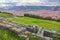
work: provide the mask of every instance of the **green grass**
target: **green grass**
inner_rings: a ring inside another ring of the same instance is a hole
[[[13,17],[13,15],[8,13],[0,13],[0,17],[1,16],[6,18],[7,17]]]
[[[14,17],[13,15],[6,13],[0,13],[0,16],[2,16],[6,18],[7,16],[8,19],[19,23],[32,25],[39,25],[39,27],[43,27],[49,30],[53,30],[60,31],[60,22],[53,21],[49,20],[38,19],[27,17]]]
[[[42,40],[42,39],[35,37],[34,38],[32,37],[31,36],[30,40]]]
[[[20,37],[16,34],[10,31],[0,28],[0,40],[24,40],[24,38]]]
[[[52,21],[48,20],[38,19],[27,17],[14,17],[13,15],[4,13],[0,13],[0,16],[2,16],[12,21],[23,24],[36,25],[38,25],[40,27],[44,27],[45,29],[58,31],[60,32],[60,22]],[[7,30],[3,29],[0,28],[0,40],[24,40],[24,39],[13,33]],[[30,38],[30,40],[39,40],[36,38]],[[55,40],[55,38],[53,39]],[[58,40],[57,38],[56,40]]]
[[[39,27],[44,27],[46,29],[51,30],[60,31],[60,22],[59,22],[48,20],[37,19],[28,17],[15,17],[11,18],[7,18],[10,20],[14,21],[18,23],[26,24],[33,25],[39,25]]]
[[[8,30],[0,28],[0,40],[24,40],[24,38],[20,37],[16,34]],[[12,18],[10,19],[14,18],[14,16],[10,14],[4,13],[0,13],[0,17],[1,16],[5,18]],[[37,40],[39,38],[32,38],[34,37],[30,38],[30,40]],[[4,24],[5,23],[0,22],[0,24]]]

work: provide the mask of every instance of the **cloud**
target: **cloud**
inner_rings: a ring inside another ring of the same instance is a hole
[[[52,6],[60,6],[60,1],[58,0],[42,0],[41,5]]]
[[[18,4],[13,0],[0,0],[0,7],[9,6],[16,6]]]
[[[60,5],[60,1],[58,0],[52,0],[54,1],[50,0],[52,1],[48,0],[22,0],[21,2],[21,0],[17,2],[19,6],[20,5],[35,5],[40,6],[38,5],[44,6],[48,5],[49,6],[59,6]]]
[[[30,6],[60,6],[60,0],[21,0],[23,1],[19,0],[17,2],[17,6],[24,5],[22,6],[27,6],[25,5]]]
[[[0,6],[1,4],[0,8],[2,6],[60,6],[60,0],[0,0]]]
[[[41,0],[21,0],[23,1],[20,0],[18,1],[17,2],[18,7],[20,5],[34,5],[41,2],[39,1]]]

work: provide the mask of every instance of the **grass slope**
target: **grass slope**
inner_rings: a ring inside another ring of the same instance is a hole
[[[60,22],[58,22],[47,20],[38,19],[26,17],[14,17],[12,18],[8,18],[8,19],[19,23],[26,24],[35,25],[39,25],[39,27],[44,27],[49,30],[51,30],[60,31]]]
[[[13,33],[13,32],[0,28],[0,40],[24,40],[24,38],[20,37],[16,34]]]
[[[13,15],[9,13],[3,12],[1,14],[0,12],[0,16],[7,18],[8,17],[13,17]]]
[[[26,40],[24,38],[20,37],[16,34],[8,30],[1,28],[0,29],[0,40]],[[0,13],[0,17],[1,16],[5,18],[12,18],[10,19],[14,18],[14,16],[10,14],[4,13]],[[34,37],[30,37],[30,40],[41,40],[38,38]],[[0,22],[0,24],[5,24],[1,22]]]
[[[27,17],[15,17],[12,15],[8,13],[0,13],[0,16],[2,16],[6,18],[6,17],[10,20],[20,23],[25,24],[35,25],[39,25],[41,27],[45,27],[46,29],[53,30],[60,31],[60,22],[53,21],[49,20],[38,19]]]
[[[38,19],[27,17],[15,17],[10,14],[2,13],[0,13],[0,16],[2,16],[12,21],[19,23],[32,25],[39,25],[39,27],[44,27],[49,30],[53,30],[60,31],[60,22],[51,21],[47,20]],[[11,32],[7,30],[3,29],[0,28],[0,40],[24,40],[24,39]],[[29,40],[37,40],[39,39],[32,38]],[[56,40],[58,40],[57,38]],[[55,39],[55,38],[54,37],[54,39]]]

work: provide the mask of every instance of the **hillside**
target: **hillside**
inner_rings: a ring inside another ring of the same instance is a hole
[[[60,8],[60,6],[16,6],[10,7],[12,6],[7,6],[5,7],[1,7],[0,10],[13,10],[18,11],[16,10],[20,11],[22,10],[25,11],[32,11],[43,10],[59,10]]]
[[[9,25],[16,28],[21,27],[19,26],[15,26],[12,24],[10,24],[11,20],[7,19],[9,18],[13,18],[16,17],[12,15],[8,13],[8,15],[6,12],[2,13],[4,12],[0,13],[0,31],[1,32],[0,35],[0,37],[1,35],[0,40],[25,40],[26,38],[19,36],[17,36],[19,35],[10,30],[6,29],[5,28],[7,27],[3,28],[3,26],[1,26],[2,23],[4,26],[8,25],[9,28]],[[25,34],[25,35],[29,36],[30,40],[40,40],[40,38],[34,37],[31,33],[29,34]],[[1,22],[6,19],[8,21],[5,22]],[[22,34],[24,34],[24,32],[22,30]],[[2,17],[3,19],[2,21],[1,19]],[[11,21],[13,22],[13,20]],[[8,22],[9,23],[7,23],[7,22]],[[1,27],[2,27],[2,28],[1,29]]]
[[[60,19],[60,6],[17,6],[13,7],[7,7],[1,8],[1,11],[8,12],[9,12],[16,16],[16,15],[19,16],[24,16],[25,13],[28,13],[40,16],[45,17],[52,17],[54,19]],[[2,9],[3,9],[3,10],[2,11]]]
[[[41,27],[45,27],[46,29],[53,30],[60,31],[59,27],[60,29],[60,22],[53,21],[49,20],[38,19],[27,17],[23,16],[25,17],[18,17],[20,16],[16,17],[18,16],[12,16],[14,15],[4,13],[0,13],[0,16],[4,17],[9,20],[16,22],[20,24],[20,23],[23,24],[35,25],[39,25]],[[50,27],[52,28],[49,28]]]
[[[24,25],[38,25],[39,27],[44,27],[45,29],[47,29],[47,30],[53,30],[58,32],[60,32],[60,22],[56,22],[57,21],[43,20],[43,19],[35,19],[35,18],[25,17],[25,16],[24,17],[14,16],[10,14],[6,14],[6,13],[0,13],[0,16],[3,17],[9,21],[11,22],[12,21],[12,22],[16,22],[20,24],[24,24]],[[0,34],[2,37],[1,40],[3,39],[3,40],[8,40],[8,39],[10,40],[10,38],[11,38],[11,40],[24,40],[24,38],[19,38],[19,36],[17,36],[15,33],[12,33],[11,32],[3,29],[0,29],[1,32],[1,34]],[[39,40],[39,38],[31,37],[32,35],[31,34],[25,34],[28,35],[30,37],[30,40]],[[54,37],[54,40],[60,40],[59,38],[56,38]],[[4,31],[3,33],[2,31]],[[0,22],[0,23],[3,24]],[[9,36],[7,37],[7,36]],[[4,24],[5,24],[5,23]],[[1,34],[2,34],[2,35]],[[12,35],[11,35],[12,34]],[[15,35],[16,35],[16,36]],[[12,37],[11,37],[12,36]]]

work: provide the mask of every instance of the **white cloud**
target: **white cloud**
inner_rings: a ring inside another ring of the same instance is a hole
[[[51,2],[50,0],[44,0],[46,1],[43,0],[41,3],[41,4],[51,6],[60,6],[59,1],[57,1],[55,0]]]
[[[16,4],[21,5],[25,5],[30,4],[28,5],[34,4],[34,5],[41,2],[39,1],[41,0],[21,0],[23,1],[20,0],[16,2],[18,3]]]
[[[20,5],[18,6],[23,5],[31,5],[29,6],[34,5],[40,6],[38,5],[45,6],[60,6],[60,5],[59,1],[55,0],[52,2],[49,0],[18,0],[17,3],[17,5]]]
[[[17,6],[14,4],[18,4],[16,2],[16,0],[0,0],[0,7],[11,6],[15,6],[13,5]]]
[[[0,0],[0,6],[1,4],[0,8],[2,6],[22,6],[20,5],[27,6],[25,5],[30,6],[35,6],[33,5],[38,6],[60,6],[60,3],[58,1],[54,0],[55,1],[45,0]],[[6,3],[8,4],[3,4]],[[10,3],[12,4],[9,4]]]

